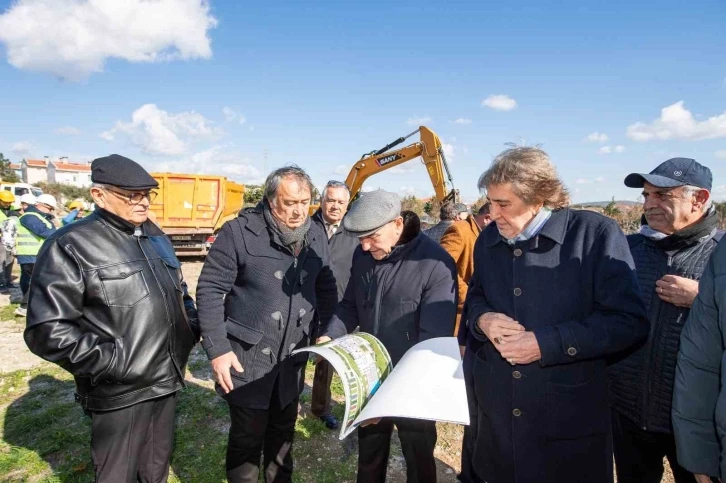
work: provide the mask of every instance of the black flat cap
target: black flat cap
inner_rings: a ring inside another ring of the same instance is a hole
[[[158,182],[141,166],[133,160],[117,154],[113,154],[108,156],[96,159],[92,162],[91,169],[92,170],[91,179],[92,183],[104,184],[114,186],[128,190],[146,190],[159,187]]]

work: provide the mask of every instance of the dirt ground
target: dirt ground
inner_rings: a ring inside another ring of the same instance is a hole
[[[318,455],[325,455],[327,459],[346,461],[347,474],[355,468],[351,465],[349,457],[357,452],[355,437],[350,437],[341,442],[337,437],[337,433],[325,431],[306,440],[299,438],[296,444],[296,466],[303,472],[320,464],[321,459]],[[0,373],[6,373],[38,367],[45,363],[29,351],[22,338],[23,319],[0,321]],[[461,426],[446,424],[437,425],[439,437],[435,455],[437,459],[438,482],[456,482],[455,474],[459,469],[461,442],[463,430]],[[200,386],[212,389],[214,385],[210,375],[209,365],[203,352],[197,347],[190,358],[187,380]],[[388,482],[405,482],[405,465],[400,449],[400,445],[395,437],[392,447],[388,476]],[[191,293],[196,294],[197,280],[204,264],[200,261],[195,260],[183,263],[183,272]],[[300,416],[304,419],[309,414],[310,385],[312,381],[312,371],[308,369],[305,391],[301,397]],[[15,303],[19,294],[14,293],[10,296],[0,294],[0,307],[3,311],[4,318],[11,318],[8,309],[12,298]],[[666,473],[662,481],[666,483],[672,483],[673,479],[666,462]],[[341,397],[337,397],[338,412],[340,410]],[[227,427],[218,428],[225,433]],[[349,480],[341,476],[340,482]],[[222,423],[226,426],[228,422]]]

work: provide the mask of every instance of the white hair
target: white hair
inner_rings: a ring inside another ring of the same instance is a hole
[[[709,191],[704,188],[699,187],[691,185],[684,185],[683,188],[683,192],[685,197],[689,197],[693,195],[699,191],[705,191],[709,192],[709,196],[708,199],[704,205],[702,210],[705,214],[713,205],[713,201]]]

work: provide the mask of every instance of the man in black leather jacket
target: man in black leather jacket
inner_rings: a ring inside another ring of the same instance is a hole
[[[76,384],[76,399],[92,419],[92,457],[98,482],[166,482],[173,443],[176,394],[184,385],[184,371],[191,350],[198,339],[194,303],[187,293],[180,266],[169,240],[157,226],[147,220],[149,206],[158,184],[143,168],[131,160],[117,154],[93,161],[91,194],[98,208],[92,215],[59,230],[46,240],[39,253],[30,288],[25,341],[35,354],[62,367],[74,375]]]

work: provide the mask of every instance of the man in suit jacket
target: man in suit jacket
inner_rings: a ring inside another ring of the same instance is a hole
[[[359,244],[357,237],[348,235],[341,222],[347,211],[350,198],[350,192],[347,185],[339,181],[329,181],[323,190],[320,209],[313,215],[312,220],[326,232],[330,251],[330,267],[336,280],[338,298],[338,302],[342,301],[350,277],[353,255]],[[316,365],[314,380],[312,389],[311,412],[325,423],[327,428],[335,430],[338,426],[338,420],[330,413],[331,401],[331,392],[330,388],[334,370],[326,360],[320,360]]]
[[[467,292],[468,285],[473,273],[473,255],[474,245],[481,231],[490,223],[491,219],[489,212],[491,204],[487,201],[478,211],[476,215],[471,216],[467,219],[456,222],[449,226],[440,241],[441,246],[451,255],[457,266],[457,278],[459,290],[459,300],[457,311],[455,334],[458,334],[462,311]],[[462,347],[466,343],[460,343]]]

